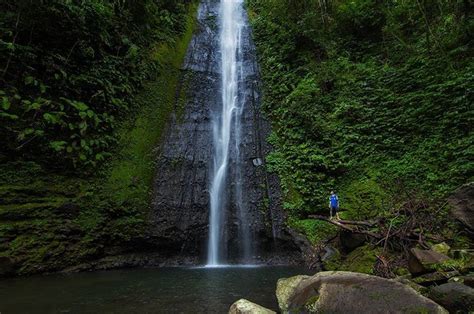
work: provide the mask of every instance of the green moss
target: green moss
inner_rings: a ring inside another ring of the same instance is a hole
[[[395,274],[399,276],[405,276],[410,275],[410,273],[408,269],[404,267],[397,267],[394,271]]]
[[[312,244],[317,244],[323,241],[333,237],[336,235],[338,230],[337,227],[327,222],[313,219],[306,219],[302,220],[294,219],[288,219],[288,225],[292,228],[306,235]]]
[[[470,253],[466,253],[468,254],[462,255],[459,258],[446,260],[446,261],[438,264],[430,265],[435,270],[443,272],[448,271],[453,271],[457,270],[462,272],[466,272],[467,271],[474,266],[474,256]]]
[[[123,125],[120,134],[121,147],[104,175],[107,179],[103,185],[104,194],[109,196],[117,203],[121,204],[126,201],[132,201],[138,207],[143,209],[148,203],[150,187],[154,172],[153,165],[154,157],[153,150],[157,147],[170,116],[179,100],[176,98],[181,75],[181,67],[195,27],[195,13],[198,5],[192,4],[189,9],[186,25],[186,30],[183,36],[173,44],[167,43],[161,43],[151,50],[150,59],[160,65],[159,75],[155,80],[146,84],[144,89],[136,96],[135,101],[140,109],[135,118]]]
[[[319,299],[319,295],[316,295],[311,297],[307,299],[304,308],[310,313],[318,313],[317,303]]]
[[[377,259],[376,255],[380,254],[381,248],[375,248],[369,245],[365,245],[356,249],[347,255],[346,256],[342,256],[338,253],[333,256],[330,260],[324,262],[324,265],[327,270],[349,271],[370,274],[373,274],[373,268]]]
[[[375,248],[369,245],[368,245],[357,248],[353,251],[346,257],[341,265],[341,270],[344,270],[358,272],[369,274],[373,274],[373,268],[377,259],[376,255],[381,254],[381,248]]]

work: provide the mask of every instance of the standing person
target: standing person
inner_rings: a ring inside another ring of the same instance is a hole
[[[340,220],[338,211],[339,209],[339,202],[337,194],[336,195],[334,191],[331,191],[331,196],[330,194],[329,200],[330,218],[332,219],[334,215],[336,218],[336,219]]]

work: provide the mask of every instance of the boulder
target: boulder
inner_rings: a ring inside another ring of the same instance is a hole
[[[229,312],[229,314],[276,314],[276,312],[249,301],[245,299],[240,299],[231,305]]]
[[[392,280],[360,273],[338,271],[334,272],[321,272],[311,277],[301,277],[278,280],[277,289],[277,297],[280,308],[283,313],[401,313],[448,313],[445,309],[413,289],[399,282]]]
[[[468,228],[472,231],[474,231],[474,182],[470,182],[462,186],[457,190],[455,191],[453,195],[448,198],[448,201],[451,206],[451,214]]]
[[[459,312],[464,313],[469,313],[474,310],[474,289],[463,284],[458,282],[450,282],[432,288],[429,293],[429,297],[433,300],[445,307],[448,311],[455,313]]]
[[[442,263],[450,259],[445,255],[432,250],[423,250],[415,248],[411,248],[408,261],[408,267],[410,272],[415,275],[429,271],[434,266]]]

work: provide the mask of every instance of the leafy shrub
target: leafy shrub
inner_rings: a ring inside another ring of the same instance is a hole
[[[474,100],[472,87],[473,83],[472,40],[467,36],[474,26],[469,6],[464,2],[422,1],[310,1],[293,2],[280,0],[247,0],[260,62],[264,87],[264,110],[272,122],[274,132],[270,138],[275,150],[268,158],[268,167],[280,175],[285,195],[286,207],[294,217],[303,217],[305,212],[327,211],[327,197],[331,189],[338,189],[342,207],[349,210],[349,217],[359,218],[382,214],[392,200],[398,198],[396,186],[403,185],[405,189],[429,199],[440,199],[473,177],[473,140],[471,124],[474,117],[470,105]],[[304,37],[305,46],[298,45]]]
[[[2,78],[0,88],[0,147],[0,161],[23,159],[33,159],[53,167],[91,169],[109,157],[117,140],[115,131],[120,121],[135,110],[132,98],[142,86],[144,81],[153,76],[160,64],[149,58],[150,42],[171,42],[186,29],[186,4],[190,1],[122,1],[100,0],[79,2],[58,0],[39,3],[33,6],[27,0],[16,1],[3,1],[0,5],[0,74]]]

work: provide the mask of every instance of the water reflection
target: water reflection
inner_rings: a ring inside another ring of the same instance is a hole
[[[4,280],[0,281],[0,313],[226,313],[230,305],[238,299],[245,298],[270,308],[276,309],[275,287],[278,278],[309,272],[307,270],[291,267],[226,267],[224,268],[179,268],[126,270],[66,275],[42,276]]]

